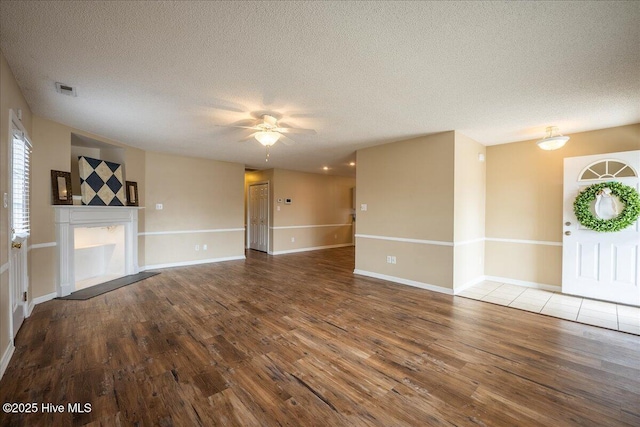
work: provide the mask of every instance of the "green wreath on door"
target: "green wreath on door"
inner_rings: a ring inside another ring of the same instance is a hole
[[[617,182],[602,183],[594,184],[586,188],[579,193],[574,202],[574,210],[577,220],[585,227],[598,232],[616,232],[625,229],[634,223],[640,216],[640,196],[634,188]],[[607,219],[598,218],[591,211],[591,204],[601,192],[608,188],[611,194],[617,196],[620,201],[624,206],[623,210],[615,218]]]

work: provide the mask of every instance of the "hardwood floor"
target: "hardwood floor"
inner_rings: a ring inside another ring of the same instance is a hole
[[[101,425],[188,426],[195,425],[392,426],[406,425],[569,426],[640,425],[640,337],[480,302],[353,275],[354,248],[341,248],[273,257],[250,251],[247,260],[163,270],[162,274],[87,301],[51,301],[37,306],[18,334],[16,352],[0,384],[0,402],[29,402],[58,404],[91,403],[91,413],[1,414],[0,425]]]

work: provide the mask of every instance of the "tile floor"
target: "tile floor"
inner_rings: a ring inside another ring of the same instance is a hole
[[[640,307],[635,307],[566,295],[554,292],[489,281],[484,281],[458,294],[459,296],[506,306],[591,325],[625,332],[640,335]]]

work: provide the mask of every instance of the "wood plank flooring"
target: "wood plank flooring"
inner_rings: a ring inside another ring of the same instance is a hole
[[[342,426],[462,426],[473,425],[500,426],[640,426],[640,337],[462,298],[353,275],[354,248],[341,248],[273,257],[250,250],[247,260],[163,270],[162,274],[87,301],[51,301],[37,306],[16,339],[17,349],[0,385],[0,402],[88,403],[93,407],[90,413],[35,414],[23,415],[0,413],[0,425],[181,426]]]

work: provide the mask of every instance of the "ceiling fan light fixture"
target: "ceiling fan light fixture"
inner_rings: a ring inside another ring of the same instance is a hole
[[[280,137],[280,135],[278,132],[270,131],[260,131],[255,134],[255,139],[263,145],[268,147],[276,143]]]
[[[558,127],[554,126],[550,126],[546,128],[547,136],[537,142],[538,147],[542,149],[547,151],[559,149],[559,148],[563,147],[570,138],[559,133]]]

